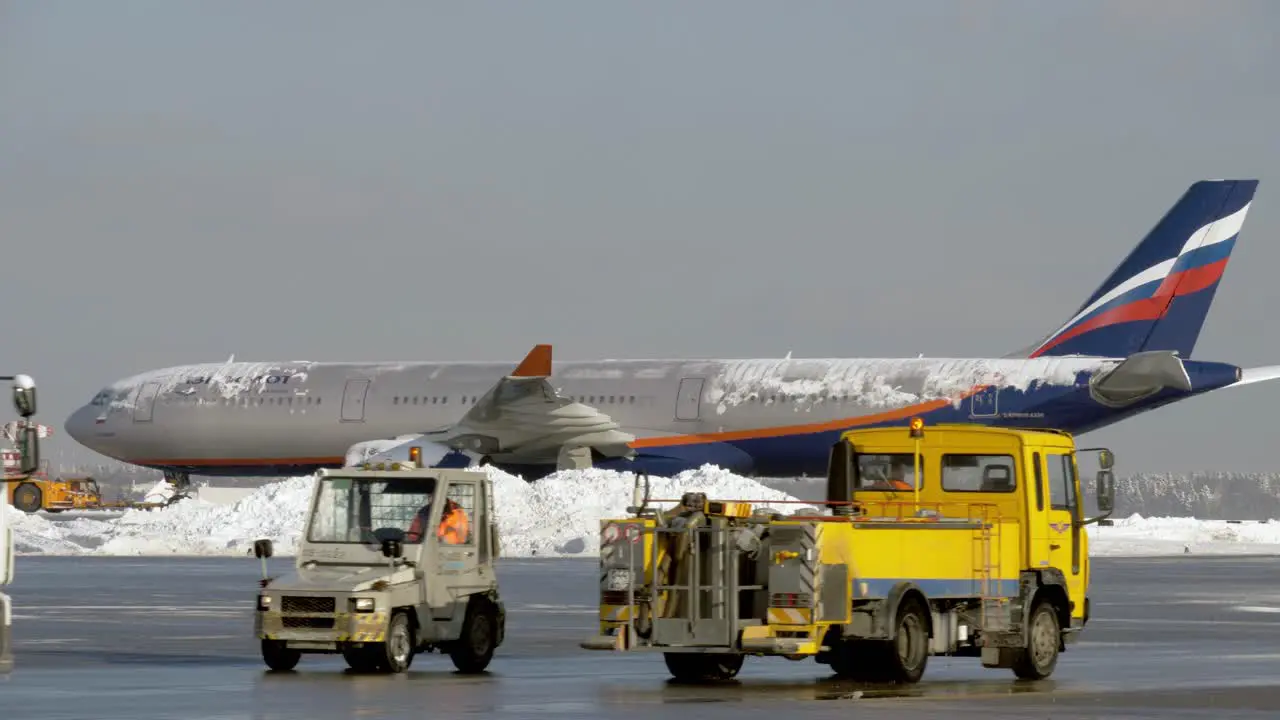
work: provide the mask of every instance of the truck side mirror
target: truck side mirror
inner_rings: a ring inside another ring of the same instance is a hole
[[[14,406],[20,416],[24,418],[29,418],[36,414],[36,388],[33,379],[29,376],[20,374],[14,377],[12,393]]]
[[[490,558],[497,559],[500,555],[500,545],[498,528],[496,523],[489,523],[490,539]]]
[[[852,472],[852,456],[850,444],[841,438],[831,448],[829,459],[826,506],[834,515],[848,515],[852,510],[849,504],[853,499]]]
[[[401,538],[390,537],[381,539],[381,552],[384,557],[395,559],[402,557],[403,553],[403,547]]]
[[[1099,451],[1099,466],[1105,470],[1111,470],[1114,466],[1114,456],[1111,451],[1104,449]]]
[[[1108,469],[1098,470],[1096,478],[1097,496],[1097,504],[1099,511],[1105,514],[1112,512],[1114,508],[1114,496],[1115,490],[1113,473]]]
[[[255,556],[259,559],[271,558],[273,555],[273,542],[269,539],[259,539],[254,542],[253,547]]]

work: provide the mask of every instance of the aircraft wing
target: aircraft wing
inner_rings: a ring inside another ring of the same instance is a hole
[[[536,345],[512,373],[502,378],[454,424],[418,435],[364,443],[348,452],[348,462],[406,459],[410,444],[422,447],[422,463],[429,465],[462,463],[461,454],[470,460],[487,458],[491,462],[517,464],[555,464],[562,467],[579,467],[590,464],[593,453],[610,458],[635,456],[630,444],[636,437],[622,431],[611,417],[592,407],[559,395],[549,381],[552,369],[552,346]]]

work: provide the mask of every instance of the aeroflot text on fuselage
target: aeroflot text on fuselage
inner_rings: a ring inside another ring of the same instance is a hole
[[[250,376],[227,377],[214,375],[189,377],[181,380],[176,384],[183,385],[200,385],[212,382],[224,383],[230,385],[239,385],[246,382],[253,383],[264,383],[268,385],[279,384],[288,384],[291,380],[299,378],[305,380],[307,373],[290,373],[286,374],[273,374]]]

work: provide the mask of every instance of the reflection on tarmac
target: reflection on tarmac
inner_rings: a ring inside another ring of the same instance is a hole
[[[1054,678],[1040,682],[1018,681],[1009,670],[984,669],[976,658],[931,658],[923,682],[912,687],[838,681],[816,662],[751,657],[736,680],[708,685],[686,685],[670,680],[660,654],[589,652],[576,646],[593,629],[596,564],[590,560],[505,561],[498,566],[508,613],[508,636],[487,673],[470,677],[456,673],[446,656],[418,655],[409,674],[394,676],[352,674],[339,656],[306,656],[295,672],[271,673],[263,665],[250,629],[259,564],[238,559],[22,558],[14,591],[16,670],[0,683],[0,707],[23,709],[13,717],[34,720],[75,717],[129,720],[168,718],[346,718],[491,716],[564,718],[652,718],[657,705],[696,705],[699,718],[828,717],[844,703],[856,703],[858,718],[982,718],[1075,717],[1280,717],[1280,592],[1271,587],[1277,561],[1272,558],[1099,559],[1094,566],[1095,621],[1061,659]]]

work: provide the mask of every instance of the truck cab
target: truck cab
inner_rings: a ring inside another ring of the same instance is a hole
[[[914,418],[907,433],[900,428],[869,428],[846,432],[832,450],[828,482],[828,507],[836,511],[846,502],[862,517],[909,516],[925,518],[946,514],[980,515],[998,524],[1002,542],[1016,541],[1020,566],[1032,572],[1054,577],[1065,591],[1070,618],[1064,617],[1063,631],[1071,638],[1088,620],[1089,559],[1087,525],[1108,516],[1114,505],[1113,452],[1104,448],[1077,448],[1071,434],[1055,430],[1025,430],[974,425],[938,425],[926,429],[920,420]],[[1099,467],[1095,480],[1099,518],[1085,519],[1077,456],[1092,453]]]
[[[494,566],[499,551],[491,485],[486,472],[461,469],[422,469],[412,462],[319,471],[298,549],[294,572],[283,578],[267,578],[266,561],[274,552],[270,540],[255,541],[255,554],[263,561],[264,577],[257,601],[255,628],[265,663],[274,671],[292,670],[303,653],[341,654],[353,671],[405,673],[416,653],[437,650],[448,654],[462,673],[483,672],[504,637],[505,614]]]

